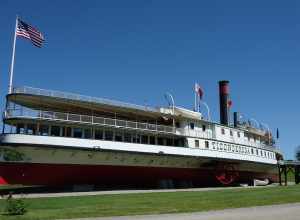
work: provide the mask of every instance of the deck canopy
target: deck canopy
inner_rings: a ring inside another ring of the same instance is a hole
[[[126,119],[136,119],[140,121],[163,121],[167,124],[173,117],[178,118],[186,117],[200,120],[202,114],[176,107],[174,112],[169,108],[155,108],[146,106],[138,105],[117,101],[102,98],[98,98],[62,92],[26,87],[21,87],[13,89],[13,93],[7,95],[7,100],[9,101],[29,108],[47,111],[67,112],[76,114],[100,116],[115,117]]]

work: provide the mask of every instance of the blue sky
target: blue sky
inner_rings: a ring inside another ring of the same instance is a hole
[[[79,93],[93,96],[110,98],[124,101],[155,106],[166,105],[163,95],[167,91],[172,93],[177,105],[192,108],[193,104],[193,82],[198,81],[205,90],[205,101],[210,105],[214,120],[219,120],[217,80],[230,79],[233,109],[267,124],[274,130],[279,126],[281,147],[287,158],[293,158],[296,145],[300,144],[299,134],[300,116],[299,88],[300,80],[300,1],[294,1],[179,1],[129,1],[94,1],[72,0],[56,1],[17,1],[1,0],[0,11],[1,32],[0,38],[1,104],[3,110],[4,97],[7,92],[8,74],[11,56],[12,40],[16,14],[20,15],[23,20],[35,26],[45,34],[46,42],[42,49],[35,48],[28,41],[21,39],[17,40],[14,84]]]

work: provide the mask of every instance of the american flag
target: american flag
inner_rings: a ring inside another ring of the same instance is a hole
[[[17,36],[20,36],[30,40],[33,44],[33,45],[38,47],[41,48],[44,41],[44,37],[43,37],[42,33],[35,28],[19,19],[18,18],[18,23],[16,33]]]

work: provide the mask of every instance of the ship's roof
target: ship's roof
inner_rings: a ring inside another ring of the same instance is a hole
[[[170,118],[173,114],[172,108],[158,108],[134,104],[113,100],[88,96],[65,92],[42,89],[24,86],[25,87],[20,87],[14,88],[13,92],[7,96],[8,100],[20,105],[35,109],[39,109],[59,111],[66,112],[74,111],[75,107],[77,112],[97,111],[114,112],[144,116],[152,118],[166,117]],[[201,113],[191,111],[183,108],[175,107],[174,115],[177,117],[191,118],[201,120]]]

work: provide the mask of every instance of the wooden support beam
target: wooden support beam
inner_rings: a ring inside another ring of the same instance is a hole
[[[281,174],[282,174],[281,170],[281,166],[282,165],[278,164],[278,168],[279,178],[279,185],[282,186],[282,179]]]
[[[288,185],[287,180],[287,167],[285,164],[283,169],[284,169],[285,186],[287,186]]]

